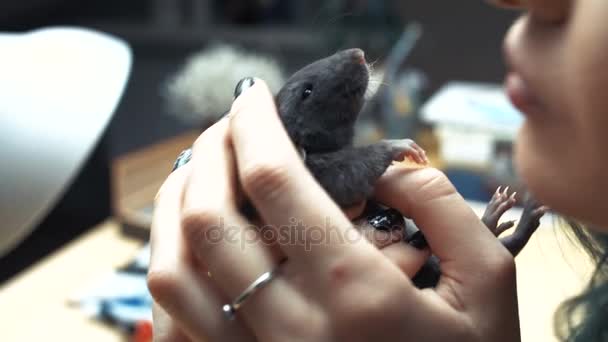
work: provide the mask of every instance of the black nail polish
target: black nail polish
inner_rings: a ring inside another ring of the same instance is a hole
[[[235,99],[241,95],[245,90],[249,88],[255,84],[255,81],[253,77],[247,77],[240,80],[237,85],[234,92],[234,97]]]
[[[407,243],[417,249],[421,250],[428,247],[428,243],[425,237],[421,231],[417,231],[417,232],[413,234],[409,237],[406,240]]]
[[[401,213],[395,209],[390,208],[369,214],[367,217],[369,224],[376,229],[383,231],[390,231],[401,230],[405,229],[405,220]]]
[[[192,156],[192,151],[191,149],[187,149],[183,151],[182,151],[176,160],[173,167],[172,172],[189,162]]]

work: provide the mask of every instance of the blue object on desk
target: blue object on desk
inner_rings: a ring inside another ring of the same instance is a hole
[[[110,274],[78,297],[77,300],[83,311],[91,316],[129,330],[133,328],[138,321],[152,321],[152,298],[147,287],[146,273],[149,263],[149,248],[147,244],[138,254],[133,262],[119,270]]]
[[[465,199],[483,202],[489,202],[492,194],[488,192],[484,179],[484,176],[474,171],[463,169],[447,169],[445,171],[446,175]]]

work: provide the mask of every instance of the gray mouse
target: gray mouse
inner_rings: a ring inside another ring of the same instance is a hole
[[[306,165],[316,179],[337,204],[345,208],[362,202],[371,196],[375,183],[393,162],[409,158],[419,163],[427,162],[425,152],[412,139],[394,140],[383,140],[367,146],[353,146],[354,129],[359,113],[363,106],[370,76],[364,53],[360,48],[341,51],[306,66],[292,75],[276,95],[276,102],[279,114],[285,128],[294,144],[300,151]],[[545,211],[541,205],[531,198],[526,201],[523,213],[514,233],[500,240],[513,255],[517,255],[538,227],[540,219]],[[499,218],[514,205],[514,197],[507,192],[498,190],[490,202],[482,218],[487,227],[497,236],[513,226],[515,222],[508,222],[498,225]],[[369,200],[363,217],[373,227],[386,230],[405,229],[404,217],[394,209],[384,207]],[[436,285],[440,276],[440,261],[432,256],[413,281],[419,287],[431,287]],[[425,238],[419,231],[403,237],[405,241],[419,248],[426,248]],[[251,77],[240,81],[235,90],[235,97],[247,86],[254,82]],[[248,216],[255,215],[255,211],[249,203],[243,210]]]
[[[425,151],[410,139],[396,140],[383,140],[367,146],[353,146],[353,140],[355,123],[364,103],[364,96],[368,87],[370,72],[362,49],[351,49],[342,51],[306,66],[298,71],[289,78],[276,96],[277,107],[281,119],[292,141],[301,152],[306,165],[319,183],[340,207],[348,207],[361,203],[371,196],[375,183],[393,161],[401,161],[408,157],[420,163],[426,162]],[[248,78],[239,82],[235,91],[235,96],[239,94],[244,85],[251,84],[252,79]]]

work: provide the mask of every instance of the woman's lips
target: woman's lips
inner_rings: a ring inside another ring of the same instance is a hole
[[[529,115],[540,110],[540,104],[535,96],[529,86],[521,76],[521,75],[515,72],[510,72],[507,76],[505,82],[505,91],[512,104],[520,111]]]

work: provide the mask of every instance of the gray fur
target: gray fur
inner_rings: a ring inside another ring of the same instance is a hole
[[[356,58],[358,48],[339,52],[329,57],[322,59],[303,68],[290,77],[276,96],[277,106],[282,120],[288,133],[295,144],[310,153],[335,151],[352,144],[355,123],[364,101],[364,95],[368,85],[369,77],[369,72],[366,64],[359,62]],[[306,88],[312,88],[312,93],[307,98],[303,97]]]
[[[364,97],[369,81],[369,70],[362,57],[362,51],[355,49],[342,51],[313,63],[305,67],[291,76],[276,97],[278,110],[285,127],[295,145],[307,152],[306,164],[319,183],[338,204],[344,207],[360,203],[371,195],[375,182],[399,154],[400,149],[392,144],[383,141],[369,146],[357,147],[352,146],[355,122],[364,103]],[[306,96],[306,89],[313,91]]]
[[[347,147],[337,151],[324,153],[313,154],[307,155],[306,164],[317,180],[333,199],[342,206],[347,207],[360,203],[369,197],[373,190],[375,181],[382,175],[393,160],[393,154],[391,146],[380,141],[380,143],[362,147]]]

